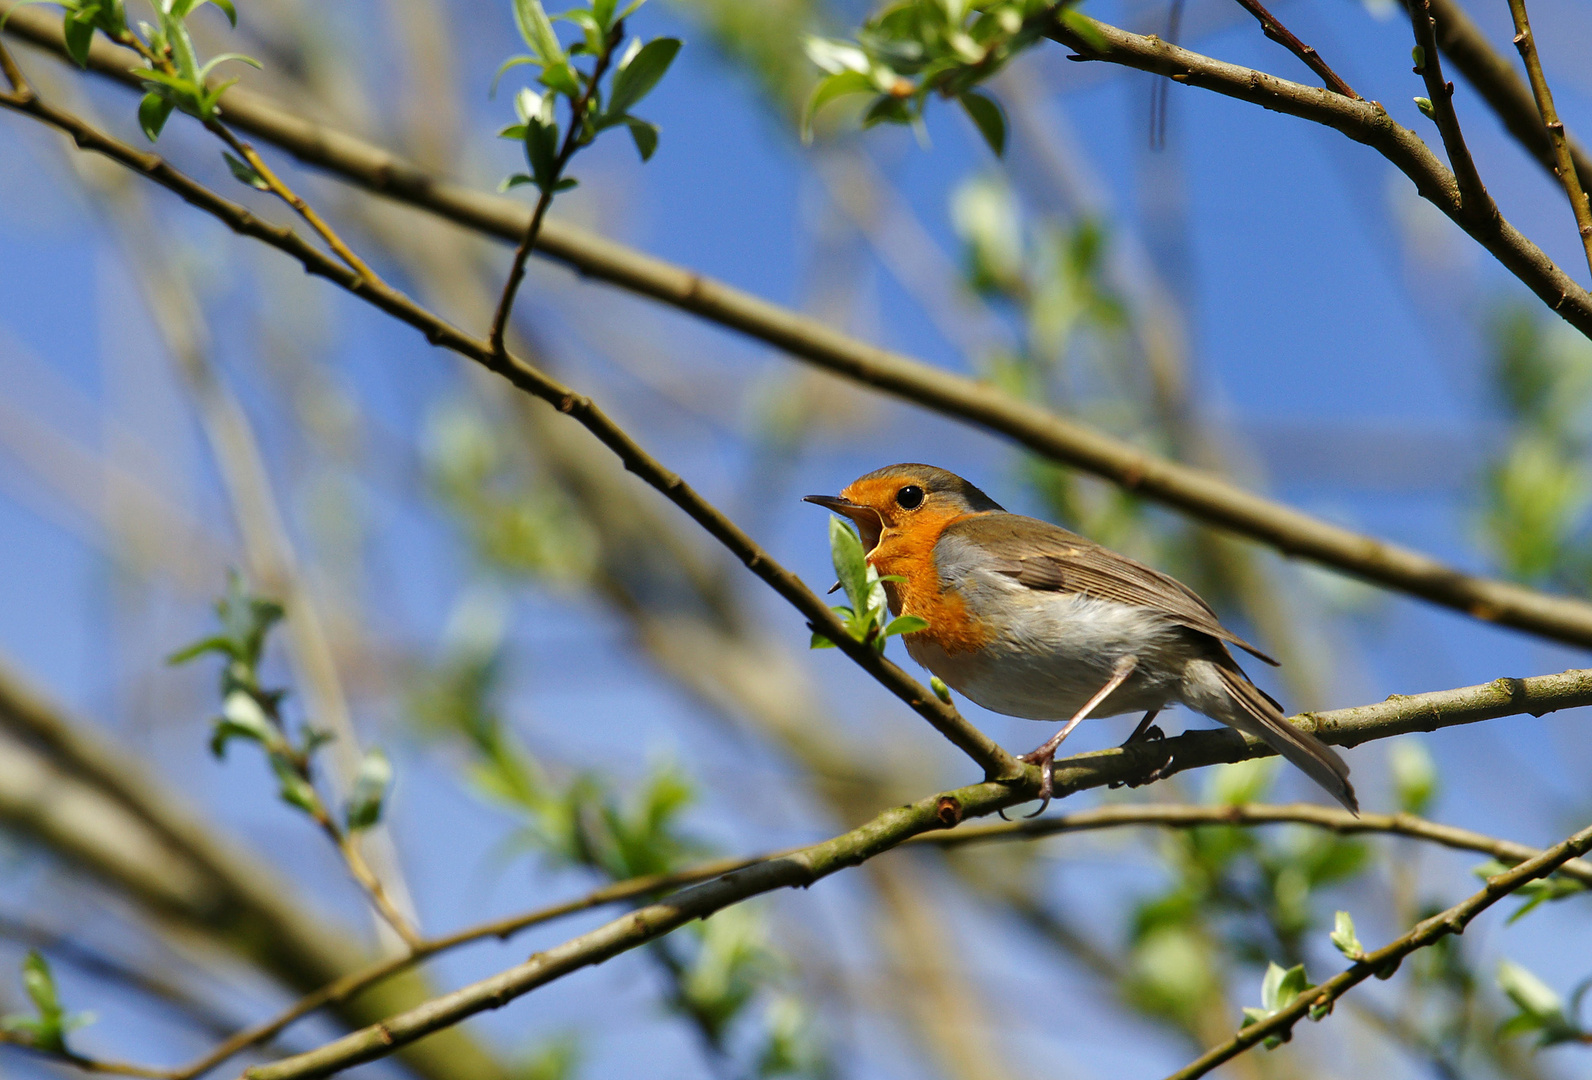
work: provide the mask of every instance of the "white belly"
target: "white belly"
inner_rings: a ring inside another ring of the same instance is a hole
[[[1132,606],[1070,593],[1043,592],[993,583],[964,593],[970,611],[995,633],[993,642],[978,650],[951,654],[931,642],[908,639],[909,654],[953,688],[991,711],[1040,720],[1070,719],[1108,681],[1118,660],[1132,654],[1138,665],[1125,683],[1089,715],[1099,717],[1157,709],[1177,697],[1184,664],[1194,657],[1199,644],[1189,632]]]

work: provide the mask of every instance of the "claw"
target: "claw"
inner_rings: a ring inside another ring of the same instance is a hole
[[[1023,816],[1032,819],[1043,813],[1054,796],[1053,775],[1053,765],[1057,746],[1047,743],[1034,751],[1019,758],[1023,762],[1040,766],[1042,773],[1041,785],[1038,794],[1041,806],[1032,813]]]

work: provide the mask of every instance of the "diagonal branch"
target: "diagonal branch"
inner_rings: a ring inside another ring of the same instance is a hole
[[[1409,0],[1408,7],[1416,43],[1414,72],[1421,75],[1426,86],[1432,118],[1437,125],[1459,189],[1461,214],[1472,220],[1476,228],[1491,231],[1501,216],[1495,204],[1486,190],[1463,137],[1452,101],[1454,88],[1443,76],[1433,21],[1429,11],[1428,0]]]
[[[738,526],[680,478],[651,456],[597,405],[515,355],[494,350],[489,342],[474,339],[381,281],[368,279],[307,243],[291,229],[267,223],[172,167],[160,156],[138,150],[94,128],[75,115],[47,103],[29,90],[0,95],[0,105],[26,114],[69,135],[80,148],[98,153],[167,188],[241,235],[257,239],[296,258],[308,273],[323,277],[424,334],[427,340],[475,361],[578,421],[619,457],[628,469],[666,496],[809,619],[809,623],[984,768],[988,777],[1037,782],[1037,769],[1025,767],[949,705],[943,703],[871,646],[853,639],[825,603],[794,574],[776,562]]]
[[[1589,270],[1592,270],[1592,210],[1573,161],[1565,128],[1557,113],[1550,88],[1547,84],[1534,38],[1524,0],[1508,0],[1516,32],[1513,40],[1526,68],[1541,121],[1547,132],[1553,151],[1556,173],[1570,201],[1580,237],[1587,257]]]
[[[1267,9],[1257,0],[1236,0],[1258,20],[1266,37],[1284,46],[1322,78],[1328,88],[1341,95],[1356,99],[1361,98],[1320,56],[1316,49],[1302,42]]]
[[[1510,870],[1487,879],[1485,886],[1462,902],[1417,924],[1412,930],[1317,987],[1300,995],[1293,1003],[1264,1020],[1242,1028],[1230,1041],[1214,1048],[1183,1069],[1169,1076],[1166,1080],[1194,1080],[1272,1036],[1285,1035],[1305,1016],[1327,1009],[1352,988],[1374,975],[1389,976],[1406,956],[1451,934],[1460,934],[1478,914],[1530,882],[1545,876],[1569,861],[1592,850],[1592,825]]]
[[[555,220],[542,225],[537,250],[577,271],[751,336],[829,372],[1008,437],[1022,446],[1278,550],[1491,622],[1573,644],[1592,645],[1592,605],[1461,572],[1426,555],[1366,536],[1256,495],[1207,472],[1176,463],[978,383],[847,336],[807,316]],[[475,231],[516,243],[525,235],[529,214],[523,204],[448,182],[377,146],[313,121],[260,95],[235,87],[223,99],[227,122],[362,187],[425,210]],[[1292,83],[1154,42],[1170,55],[1163,58],[1147,39],[1096,23],[1109,54],[1096,57],[1168,75],[1339,128],[1351,137],[1378,147],[1415,180],[1422,193],[1448,212],[1453,178],[1413,133],[1394,124],[1379,106]],[[1592,337],[1592,299],[1505,222],[1489,248],[1571,324]],[[9,10],[5,31],[64,56],[58,19],[0,0],[0,11]],[[88,68],[136,88],[133,56],[97,38],[88,55]],[[1199,77],[1190,75],[1189,61],[1202,65]]]

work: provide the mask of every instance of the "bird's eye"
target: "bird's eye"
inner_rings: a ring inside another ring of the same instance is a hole
[[[897,493],[896,500],[901,507],[908,510],[913,510],[917,508],[923,503],[925,496],[924,490],[919,485],[908,485],[901,488]]]

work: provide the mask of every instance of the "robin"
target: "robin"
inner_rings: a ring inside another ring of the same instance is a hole
[[[1335,751],[1287,721],[1278,703],[1249,680],[1227,648],[1233,644],[1270,665],[1278,663],[1221,625],[1213,610],[1192,590],[1164,574],[1051,523],[1008,512],[973,484],[946,470],[922,464],[896,464],[866,474],[835,496],[806,498],[853,521],[887,592],[891,613],[921,616],[929,625],[903,637],[910,655],[951,687],[992,711],[1033,719],[1066,721],[1053,737],[1021,759],[1042,768],[1041,812],[1052,795],[1052,762],[1061,743],[1082,719],[1143,712],[1129,743],[1158,732],[1150,727],[1159,710],[1175,702],[1263,740],[1354,813],[1358,805],[1345,762]]]

